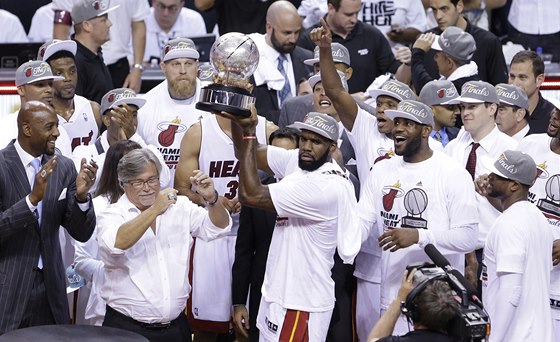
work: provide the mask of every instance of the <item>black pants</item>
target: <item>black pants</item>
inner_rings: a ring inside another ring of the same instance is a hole
[[[137,321],[115,310],[107,305],[105,318],[103,324],[105,326],[123,329],[137,333],[147,338],[151,342],[192,342],[192,334],[186,317],[183,312],[167,327],[162,328],[152,327],[146,324]]]
[[[508,34],[511,41],[517,44],[523,45],[525,48],[529,48],[534,51],[539,47],[541,47],[543,53],[553,54],[553,62],[560,62],[560,32],[552,34],[544,35],[538,35],[526,34],[518,31],[511,25],[509,25]]]
[[[56,323],[49,304],[44,282],[43,271],[36,268],[33,272],[35,276],[33,286],[30,297],[28,300],[24,314],[20,323],[19,328],[24,328],[34,326],[55,324]]]
[[[130,72],[130,66],[127,58],[123,57],[112,64],[107,66],[110,72],[114,88],[122,88],[126,78]]]

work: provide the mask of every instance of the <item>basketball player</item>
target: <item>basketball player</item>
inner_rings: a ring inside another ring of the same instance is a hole
[[[204,118],[190,127],[183,137],[181,144],[181,154],[175,175],[175,181],[174,185],[181,195],[186,195],[193,202],[203,206],[207,205],[204,200],[193,187],[188,176],[195,170],[202,170],[212,179],[220,200],[232,216],[233,223],[231,232],[226,236],[210,241],[196,240],[193,254],[192,305],[192,312],[186,313],[191,318],[191,327],[200,337],[204,332],[209,333],[228,332],[232,305],[231,286],[223,286],[232,282],[231,273],[235,255],[235,243],[239,222],[239,212],[241,207],[237,195],[239,183],[239,162],[235,156],[231,134],[231,121],[222,117],[212,115]],[[257,140],[266,145],[269,136],[278,127],[261,116],[257,128]]]

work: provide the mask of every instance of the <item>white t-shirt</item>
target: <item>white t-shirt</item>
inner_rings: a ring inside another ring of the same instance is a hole
[[[422,248],[430,242],[448,258],[452,266],[460,270],[464,270],[464,254],[474,250],[478,232],[477,224],[478,220],[474,186],[467,171],[440,151],[434,151],[433,156],[424,161],[416,163],[407,163],[399,156],[375,164],[369,177],[363,185],[358,210],[358,214],[361,220],[375,225],[372,235],[375,239],[369,239],[362,248],[381,254],[381,307],[386,309],[396,296],[402,280],[402,273],[409,264],[431,261]],[[404,228],[418,228],[419,243],[394,252],[380,250],[376,238],[387,230]],[[373,265],[368,274],[375,273]],[[365,245],[373,240],[370,246]]]
[[[213,225],[206,210],[196,205],[183,196],[178,196],[176,203],[171,205],[165,212],[157,217],[157,235],[149,228],[135,244],[125,251],[114,247],[118,230],[121,225],[137,217],[141,213],[128,199],[125,194],[114,204],[98,215],[98,231],[99,253],[105,266],[105,283],[101,291],[103,299],[114,309],[138,321],[147,323],[168,322],[178,317],[186,305],[190,290],[188,278],[189,268],[189,257],[194,237],[210,240],[227,233],[231,227],[231,220],[224,230]]]
[[[2,28],[0,31],[0,43],[24,43],[29,42],[24,28],[21,22],[18,17],[11,13],[5,10],[0,9],[0,23],[2,23]]]
[[[363,0],[360,14],[358,15],[358,19],[363,22],[377,27],[387,38],[394,52],[396,47],[404,46],[402,44],[398,44],[390,40],[387,35],[391,30],[391,25],[399,25],[401,29],[412,28],[416,29],[421,32],[426,31],[427,21],[425,11],[420,1],[396,0]]]
[[[560,32],[560,23],[557,18],[560,17],[560,7],[557,0],[512,0],[508,18],[509,24],[519,31],[527,34],[538,35],[546,35]]]
[[[54,12],[53,5],[54,4],[50,3],[37,9],[37,10],[33,16],[30,27],[29,32],[27,36],[30,42],[45,42],[52,39],[53,33],[53,28]]]
[[[480,161],[480,156],[487,156],[495,160],[506,150],[514,150],[517,146],[517,141],[504,133],[500,132],[498,128],[494,124],[494,129],[485,137],[479,141],[480,145],[476,151],[477,161],[475,171],[475,179],[482,175],[491,173],[485,168]],[[490,204],[486,198],[476,193],[479,216],[479,235],[476,249],[483,248],[489,230],[500,213]],[[464,168],[466,168],[468,157],[472,147],[473,140],[470,133],[466,131],[462,128],[458,134],[458,136],[447,144],[444,150],[451,158]]]
[[[58,114],[59,121],[59,125],[63,126],[71,142],[71,147],[73,151],[77,146],[93,144],[98,136],[99,130],[97,123],[90,101],[84,97],[79,95],[74,95],[74,111],[68,121]]]
[[[180,157],[180,145],[183,137],[186,131],[193,123],[206,116],[210,115],[210,113],[196,109],[195,104],[199,101],[201,83],[197,79],[197,88],[193,97],[185,100],[175,100],[171,98],[169,94],[167,81],[165,80],[144,95],[146,103],[138,112],[138,123],[137,132],[146,144],[150,144],[156,146],[163,156],[166,163],[171,171],[171,186],[174,180],[175,169]]]
[[[352,218],[356,202],[353,188],[351,182],[339,174],[340,168],[329,161],[313,172],[302,171],[298,166],[298,150],[286,150],[269,146],[267,156],[269,165],[277,178],[283,178],[280,182],[269,185],[270,195],[278,216],[270,247],[262,291],[263,300],[280,304],[284,308],[313,312],[322,312],[330,310],[334,307],[334,282],[331,277],[331,270],[334,264],[333,256],[337,245],[337,234],[345,229],[345,225],[352,226]]]
[[[207,34],[205,22],[201,14],[191,9],[186,8],[182,8],[180,13],[175,23],[168,32],[164,32],[159,25],[156,20],[153,7],[152,7],[149,14],[146,19],[146,45],[144,57],[144,60],[149,62],[152,57],[161,58],[161,52],[166,42],[171,39],[179,37],[192,37],[201,36]]]
[[[548,220],[554,239],[560,239],[560,198],[560,187],[556,186],[560,180],[560,156],[550,149],[550,145],[552,138],[545,133],[530,135],[521,140],[518,149],[530,155],[534,160],[537,165],[537,179],[529,191],[528,200],[537,206]],[[560,266],[558,265],[553,268],[551,275],[551,298],[560,301]],[[555,319],[560,320],[560,307],[551,311]]]
[[[488,234],[484,251],[484,263],[487,274],[487,279],[483,276],[483,301],[490,318],[499,316],[505,305],[513,305],[509,303],[501,303],[496,301],[497,294],[500,290],[500,282],[498,273],[514,273],[522,275],[521,294],[514,316],[508,327],[508,331],[492,331],[489,341],[493,341],[492,334],[504,337],[500,341],[514,342],[519,341],[552,341],[552,328],[551,311],[549,301],[549,293],[550,271],[552,267],[552,233],[545,218],[537,208],[526,200],[515,203],[505,210],[495,223]]]
[[[102,46],[104,63],[108,65],[115,63],[121,58],[131,56],[130,60],[132,60],[133,53],[132,40],[132,23],[137,22],[144,21],[149,14],[149,4],[147,0],[111,0],[110,6],[121,5],[117,9],[108,13],[109,19],[112,23],[110,30],[110,40]],[[122,85],[114,85],[117,87]]]

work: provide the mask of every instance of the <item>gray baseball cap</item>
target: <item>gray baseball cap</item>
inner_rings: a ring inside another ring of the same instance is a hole
[[[82,22],[88,20],[104,15],[113,10],[117,9],[120,5],[109,7],[109,0],[78,0],[74,2],[71,14],[74,23],[77,24]]]
[[[145,98],[138,97],[138,96],[132,89],[126,88],[118,88],[109,91],[103,96],[100,107],[101,114],[105,114],[105,112],[122,104],[134,105],[140,109],[146,102]]]
[[[339,138],[339,127],[338,123],[335,119],[330,116],[326,114],[315,112],[309,112],[305,117],[303,122],[296,121],[296,122],[289,126],[301,130],[307,130],[313,132],[322,136],[332,141],[336,142]]]
[[[397,110],[385,110],[384,112],[387,117],[394,121],[395,118],[403,118],[411,120],[424,125],[434,126],[434,122],[433,113],[430,107],[423,103],[417,101],[411,100],[404,100],[399,103]]]
[[[486,82],[482,81],[470,81],[463,84],[461,91],[461,96],[457,100],[458,102],[465,103],[485,103],[485,102],[498,104],[499,100],[497,95],[496,90],[492,85]]]
[[[528,97],[524,90],[517,86],[503,83],[499,83],[495,87],[500,104],[505,104],[519,107],[528,110],[529,108],[528,101]]]
[[[332,55],[334,62],[344,63],[348,66],[351,66],[350,61],[350,55],[348,49],[343,45],[339,43],[332,43],[331,46],[332,51]],[[304,60],[304,64],[312,66],[319,62],[319,48],[317,45],[314,50],[314,59],[308,59]]]
[[[30,61],[25,63],[18,67],[16,71],[15,80],[15,84],[17,87],[28,84],[40,81],[47,80],[51,80],[56,81],[65,79],[63,77],[57,76],[53,76],[53,74],[49,64],[43,61]]]
[[[314,89],[314,87],[317,83],[321,81],[321,76],[320,72],[310,77],[308,81],[312,89]],[[337,71],[337,72],[341,80],[343,88],[347,91],[348,91],[348,85],[346,79],[345,74],[338,70]]]
[[[487,156],[481,156],[482,165],[493,173],[501,177],[518,182],[525,185],[530,186],[534,183],[537,175],[537,168],[535,163],[531,156],[523,152],[514,150],[505,150],[496,161],[494,159]]]
[[[395,98],[401,101],[406,100],[415,100],[416,98],[414,92],[405,84],[397,80],[393,79],[389,79],[382,85],[380,89],[374,89],[368,92],[374,101],[378,96],[383,95]]]
[[[54,39],[44,43],[39,49],[37,57],[37,60],[47,61],[51,56],[60,51],[67,51],[74,55],[76,54],[77,49],[77,45],[75,41],[71,40],[62,40]]]
[[[458,104],[457,98],[459,98],[459,95],[454,85],[451,81],[447,80],[434,80],[425,84],[420,92],[419,97],[420,102],[430,106],[433,105],[439,105]]]
[[[200,56],[193,41],[188,38],[182,38],[180,37],[169,40],[164,46],[162,50],[161,57],[162,62],[178,58],[189,58],[193,59],[198,60]]]
[[[476,50],[476,43],[472,35],[455,26],[448,26],[443,32],[432,44],[431,48],[438,51],[442,51],[458,60],[465,61],[471,60],[473,55]]]

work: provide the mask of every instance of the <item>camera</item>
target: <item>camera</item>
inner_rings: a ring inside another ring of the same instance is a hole
[[[482,304],[478,298],[475,291],[464,279],[460,273],[449,266],[440,267],[429,263],[422,263],[424,264],[410,265],[406,268],[410,272],[416,268],[413,278],[414,289],[408,295],[405,302],[402,303],[402,310],[405,315],[413,317],[416,306],[414,302],[415,297],[421,293],[430,283],[436,280],[440,280],[446,282],[452,290],[454,298],[458,301],[460,309],[458,315],[452,319],[447,329],[448,335],[452,336],[455,341],[481,341],[486,339],[490,332],[489,316],[484,309]],[[441,258],[446,259],[440,254]]]

